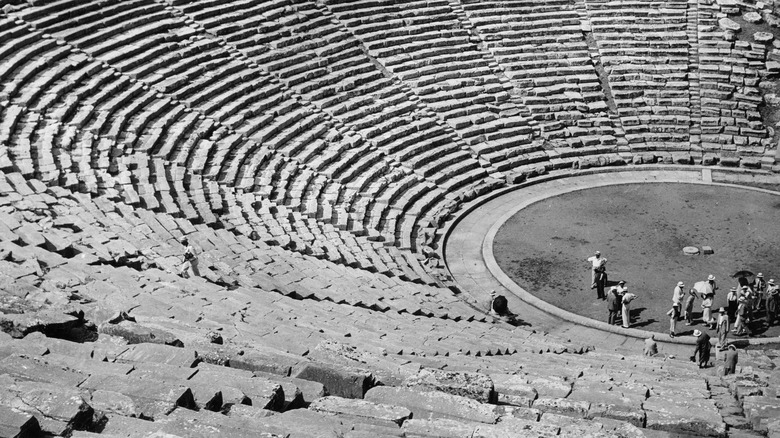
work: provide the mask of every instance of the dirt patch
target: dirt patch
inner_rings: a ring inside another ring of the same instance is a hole
[[[765,277],[780,279],[780,268],[775,264],[780,257],[780,224],[776,219],[780,196],[743,189],[689,184],[651,184],[631,184],[583,190],[542,201],[523,210],[513,217],[499,230],[494,243],[494,256],[505,273],[531,293],[559,307],[578,314],[605,321],[607,316],[606,303],[596,299],[596,292],[590,289],[590,267],[586,259],[596,250],[600,250],[608,260],[607,266],[611,285],[624,278],[632,292],[639,296],[634,306],[635,326],[661,332],[668,332],[668,320],[665,314],[671,304],[672,290],[679,280],[690,286],[712,274],[717,277],[719,289],[715,299],[715,307],[723,306],[728,289],[737,283],[730,275],[741,269],[764,273]],[[713,246],[715,255],[686,256],[682,253],[683,246]],[[780,327],[774,327],[764,335],[780,336]],[[693,330],[679,323],[678,331]],[[700,311],[700,299],[694,309]]]

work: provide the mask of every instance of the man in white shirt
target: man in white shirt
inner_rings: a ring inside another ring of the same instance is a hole
[[[592,280],[591,289],[597,289],[597,298],[605,298],[604,289],[604,278],[606,271],[605,264],[606,266],[607,259],[601,256],[600,252],[596,250],[595,254],[586,260],[592,264]]]
[[[672,305],[673,307],[676,306],[680,309],[682,309],[682,299],[685,294],[684,291],[684,283],[681,281],[679,281],[673,292]]]

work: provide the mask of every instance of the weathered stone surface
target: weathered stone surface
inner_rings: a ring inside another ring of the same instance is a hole
[[[135,404],[140,416],[151,419],[158,418],[171,412],[178,406],[193,409],[197,407],[191,389],[176,382],[166,382],[149,379],[136,379],[128,377],[112,376],[96,376],[92,375],[80,385],[80,388],[92,390],[101,390],[118,392],[131,398]]]
[[[315,381],[321,383],[329,394],[347,398],[363,398],[364,395],[374,384],[373,376],[369,372],[359,369],[344,366],[312,362],[308,362],[292,372],[292,377],[307,380]]]
[[[83,399],[79,389],[47,383],[28,381],[15,381],[7,376],[2,376],[0,383],[3,387],[0,391],[0,404],[12,408],[38,416],[40,427],[42,431],[57,435],[68,433],[75,428],[82,428],[89,427],[93,419],[93,408]]]
[[[263,421],[269,418],[256,418],[232,417],[208,411],[197,412],[186,409],[177,409],[169,415],[155,422],[160,431],[184,437],[204,438],[217,436],[222,437],[237,438],[249,436],[285,436],[281,428],[265,424]]]
[[[497,403],[497,396],[493,382],[487,375],[477,373],[465,372],[453,372],[427,368],[419,371],[417,375],[407,378],[404,384],[408,387],[425,390],[431,390],[444,392],[450,394],[471,398],[483,403]]]
[[[33,312],[27,312],[20,314],[0,314],[0,328],[5,332],[16,338],[21,338],[29,333],[37,331],[52,334],[66,332],[83,323],[83,320],[77,315],[68,314],[59,309],[51,308]]]
[[[199,363],[196,352],[193,350],[152,343],[144,343],[133,345],[116,357],[116,361],[127,363],[145,363],[149,362],[170,365],[185,368],[193,367]]]
[[[505,417],[512,417],[532,421],[538,421],[542,413],[537,409],[527,407],[523,407],[502,405],[494,406],[494,412],[501,416],[500,422]]]
[[[756,42],[763,43],[767,43],[773,40],[775,36],[771,33],[767,32],[757,32],[753,34],[753,38]]]
[[[0,436],[7,437],[33,437],[41,435],[40,425],[35,417],[31,413],[5,406],[0,405]]]
[[[411,419],[403,423],[402,429],[406,437],[431,437],[454,438],[470,438],[474,436],[474,432],[476,428],[476,424],[451,419],[438,418],[434,419]]]
[[[468,398],[435,391],[417,391],[408,388],[392,387],[380,387],[373,388],[366,393],[365,399],[372,402],[390,405],[402,406],[409,409],[413,414],[413,418],[418,419],[441,418],[447,418],[488,423],[496,423],[498,416],[491,405],[483,404]]]
[[[533,422],[517,418],[502,418],[502,421],[494,425],[477,425],[473,436],[476,438],[483,438],[518,437],[552,437],[558,435],[560,428],[556,425],[550,425],[537,422]]]
[[[490,376],[494,383],[495,390],[498,394],[498,402],[518,406],[530,407],[533,401],[537,398],[538,394],[535,388],[527,383],[527,379],[523,376],[502,374],[491,374]]]
[[[290,377],[285,377],[270,373],[255,370],[254,375],[278,384],[282,386],[285,396],[285,410],[298,408],[324,396],[328,395],[322,383]]]
[[[230,357],[229,362],[230,367],[245,370],[267,372],[284,376],[290,376],[292,368],[307,362],[306,360],[298,356],[282,352],[263,349],[254,349],[246,352],[233,353]]]
[[[561,398],[552,398],[540,397],[535,400],[532,407],[543,412],[560,413],[582,417],[587,415],[590,403],[586,401],[577,401]]]
[[[101,324],[98,328],[98,333],[121,337],[126,339],[129,344],[152,343],[183,347],[183,343],[174,335],[170,333],[156,328],[152,328],[128,321],[122,321],[117,324]]]
[[[113,391],[100,390],[96,390],[91,393],[90,404],[97,411],[131,417],[135,417],[139,415],[134,402],[130,397],[124,395]]]
[[[314,401],[310,404],[309,409],[319,412],[335,414],[346,414],[351,416],[384,422],[391,422],[400,426],[405,420],[411,417],[412,413],[409,409],[402,407],[375,403],[364,400],[347,399],[333,396],[327,396]]]
[[[238,390],[249,398],[253,406],[273,410],[281,410],[284,406],[285,395],[281,385],[260,377],[255,377],[252,372],[214,365],[200,363],[197,368],[198,373],[191,377],[190,381],[195,384],[211,385],[229,394],[234,390]],[[241,403],[233,397],[227,399],[232,403]]]
[[[726,429],[725,424],[711,400],[707,400],[694,404],[692,400],[681,400],[664,397],[650,397],[643,405],[646,412],[646,428],[660,430],[672,433],[686,433],[707,436],[714,436],[721,437],[725,435]],[[684,405],[679,405],[680,401],[689,401]]]
[[[263,418],[277,414],[277,412],[271,410],[260,408],[254,406],[241,404],[236,404],[231,406],[227,416],[233,417],[248,418],[255,419],[259,418]]]
[[[150,437],[162,428],[162,424],[141,419],[112,414],[106,415],[107,421],[100,435],[126,437]]]
[[[0,374],[6,374],[33,381],[47,382],[52,383],[75,387],[86,379],[87,375],[47,361],[45,357],[32,357],[17,355],[11,355],[0,361]]]
[[[720,28],[725,31],[738,32],[741,30],[741,26],[737,23],[730,19],[724,17],[718,21]]]

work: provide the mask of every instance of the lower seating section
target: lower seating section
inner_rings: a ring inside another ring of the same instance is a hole
[[[660,150],[665,151],[688,151],[690,147],[691,105],[689,86],[689,58],[686,9],[688,5],[686,1],[673,1],[664,3],[664,7],[660,9],[653,2],[635,1],[586,1],[587,12],[602,63],[606,72],[625,136],[632,151]]]
[[[100,197],[77,194],[11,173],[0,177],[0,201],[2,205],[3,309],[0,343],[0,377],[4,383],[0,406],[3,430],[78,436],[138,436],[160,431],[178,436],[236,435],[265,432],[281,434],[329,430],[357,433],[370,425],[414,436],[458,436],[462,433],[502,433],[517,427],[543,434],[595,433],[606,436],[678,436],[725,436],[727,425],[750,421],[767,431],[776,431],[773,395],[778,357],[746,354],[735,378],[704,375],[693,363],[661,358],[638,358],[594,351],[528,330],[486,320],[441,290],[397,284],[399,295],[378,276],[287,253],[235,235]],[[183,278],[175,274],[183,249],[178,240],[184,234],[198,250],[197,277]],[[382,289],[382,296],[372,295],[368,282]],[[736,404],[744,406],[745,417],[732,413]],[[331,270],[339,282],[324,284]]]

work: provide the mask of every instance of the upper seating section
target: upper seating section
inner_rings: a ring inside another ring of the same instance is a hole
[[[467,18],[514,86],[523,91],[523,101],[539,124],[543,138],[561,147],[575,148],[596,145],[615,145],[616,133],[608,116],[608,106],[582,30],[580,14],[574,1],[535,2],[526,0],[488,2],[480,1],[463,1],[462,5]]]
[[[675,0],[666,2],[659,8],[657,2],[643,1],[589,1],[585,2],[588,17],[600,58],[606,72],[625,136],[632,151],[655,150],[690,150],[691,105],[689,77],[688,2]]]
[[[511,167],[510,159],[539,150],[538,146],[531,143],[532,130],[523,114],[527,109],[507,92],[511,87],[500,80],[486,55],[470,39],[468,31],[446,1],[408,2],[330,1],[327,8],[365,45],[368,54],[382,64],[385,69],[409,85],[421,102],[446,122],[467,145],[483,159],[501,169]]]

